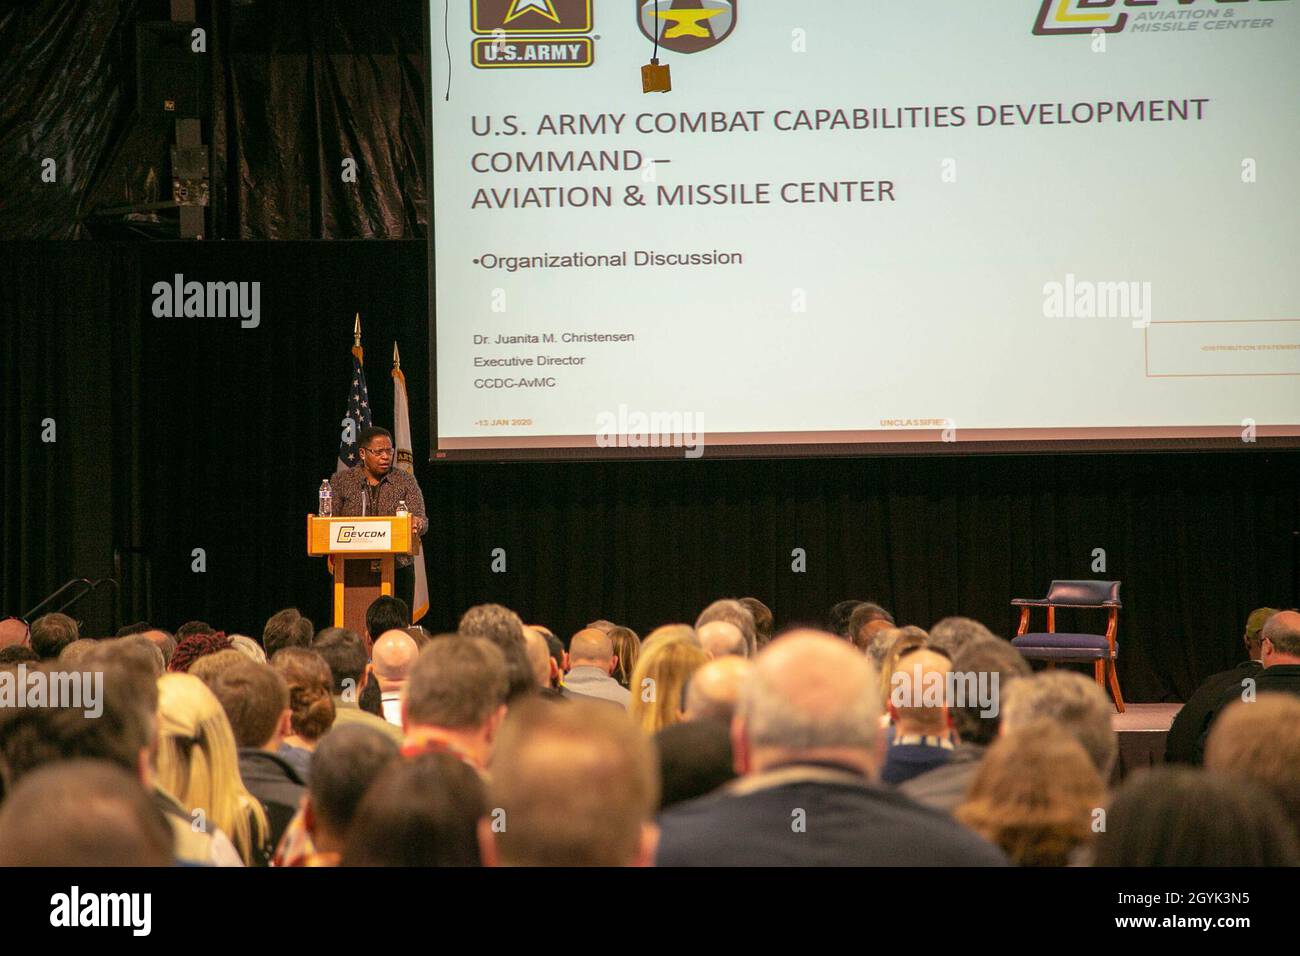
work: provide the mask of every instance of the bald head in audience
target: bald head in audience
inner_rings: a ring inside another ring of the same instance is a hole
[[[880,763],[880,706],[879,683],[874,670],[864,656],[847,643],[822,632],[801,629],[774,640],[755,660],[751,678],[744,683],[731,731],[737,773],[754,774],[780,764],[814,761],[828,761],[857,768],[865,776],[875,776]]]
[[[503,810],[506,827],[495,827],[492,814],[479,820],[479,841],[484,864],[512,866],[610,866],[651,865],[659,831],[651,820],[659,800],[659,779],[655,753],[650,741],[623,712],[599,702],[575,701],[562,704],[534,698],[514,707],[501,733],[488,794],[488,806]]]
[[[1293,610],[1283,610],[1271,616],[1261,630],[1262,662],[1265,668],[1277,665],[1289,665],[1300,664],[1300,613]]]
[[[384,632],[374,644],[372,655],[373,672],[379,683],[381,690],[386,691],[400,690],[405,686],[409,678],[411,668],[419,654],[420,648],[414,639],[404,630],[393,629]]]
[[[743,684],[753,668],[753,663],[744,657],[728,655],[709,662],[693,674],[687,687],[683,719],[687,721],[706,719],[716,720],[729,725],[733,717]]]
[[[939,687],[945,687],[951,663],[947,657],[927,649],[919,649],[904,654],[899,660],[890,682],[889,712],[895,724],[897,735],[918,734],[925,735],[943,734],[951,724],[951,714],[941,694],[939,705],[927,704],[926,689],[937,682]]]
[[[729,655],[748,656],[749,647],[742,630],[730,621],[714,620],[700,626],[697,630],[698,639],[706,652],[713,658],[721,658]]]
[[[552,676],[551,672],[552,662],[549,645],[543,633],[534,626],[525,626],[524,630],[525,642],[525,650],[539,688],[548,688],[552,686]]]
[[[618,660],[613,652],[613,644],[606,632],[593,628],[587,628],[577,632],[571,639],[568,652],[570,670],[579,666],[591,666],[599,668],[610,675],[613,671]]]
[[[28,631],[27,624],[18,618],[11,617],[0,620],[0,649],[10,646],[24,645],[27,641]]]

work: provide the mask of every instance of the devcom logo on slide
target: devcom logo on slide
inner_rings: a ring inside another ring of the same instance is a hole
[[[521,68],[571,68],[590,67],[594,61],[593,0],[471,0],[472,31],[481,36],[472,42],[472,63],[482,69]]]
[[[1122,31],[1128,18],[1126,14],[1115,9],[1117,0],[1043,0],[1033,31],[1034,35],[1057,35],[1090,34],[1097,30],[1109,33]]]
[[[686,54],[704,51],[716,46],[733,34],[736,25],[738,0],[657,0],[634,0],[637,6],[638,21],[643,34],[652,42],[658,34],[659,47],[673,52]]]

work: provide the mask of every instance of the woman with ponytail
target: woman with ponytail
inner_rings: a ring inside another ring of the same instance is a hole
[[[212,834],[214,839],[230,842],[245,865],[265,864],[270,853],[265,843],[270,829],[262,805],[244,788],[238,765],[238,752],[229,721],[219,701],[199,678],[183,673],[168,673],[158,678],[159,702],[159,725],[156,761],[157,785],[177,800],[192,817],[195,825]]]

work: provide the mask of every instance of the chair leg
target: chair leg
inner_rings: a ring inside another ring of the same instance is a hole
[[[1118,713],[1125,713],[1125,706],[1119,684],[1115,662],[1113,658],[1108,658],[1106,662],[1109,684],[1112,696],[1116,705]]]
[[[1094,678],[1099,687],[1104,691],[1106,690],[1105,663],[1104,659],[1100,658],[1093,661],[1094,667]]]

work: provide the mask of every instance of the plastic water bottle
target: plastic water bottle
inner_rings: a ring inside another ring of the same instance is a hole
[[[405,516],[409,515],[409,510],[404,499],[399,499],[399,501],[396,510],[396,516]]]
[[[332,491],[328,479],[322,482],[319,494],[319,506],[318,517],[328,517],[332,516]]]

